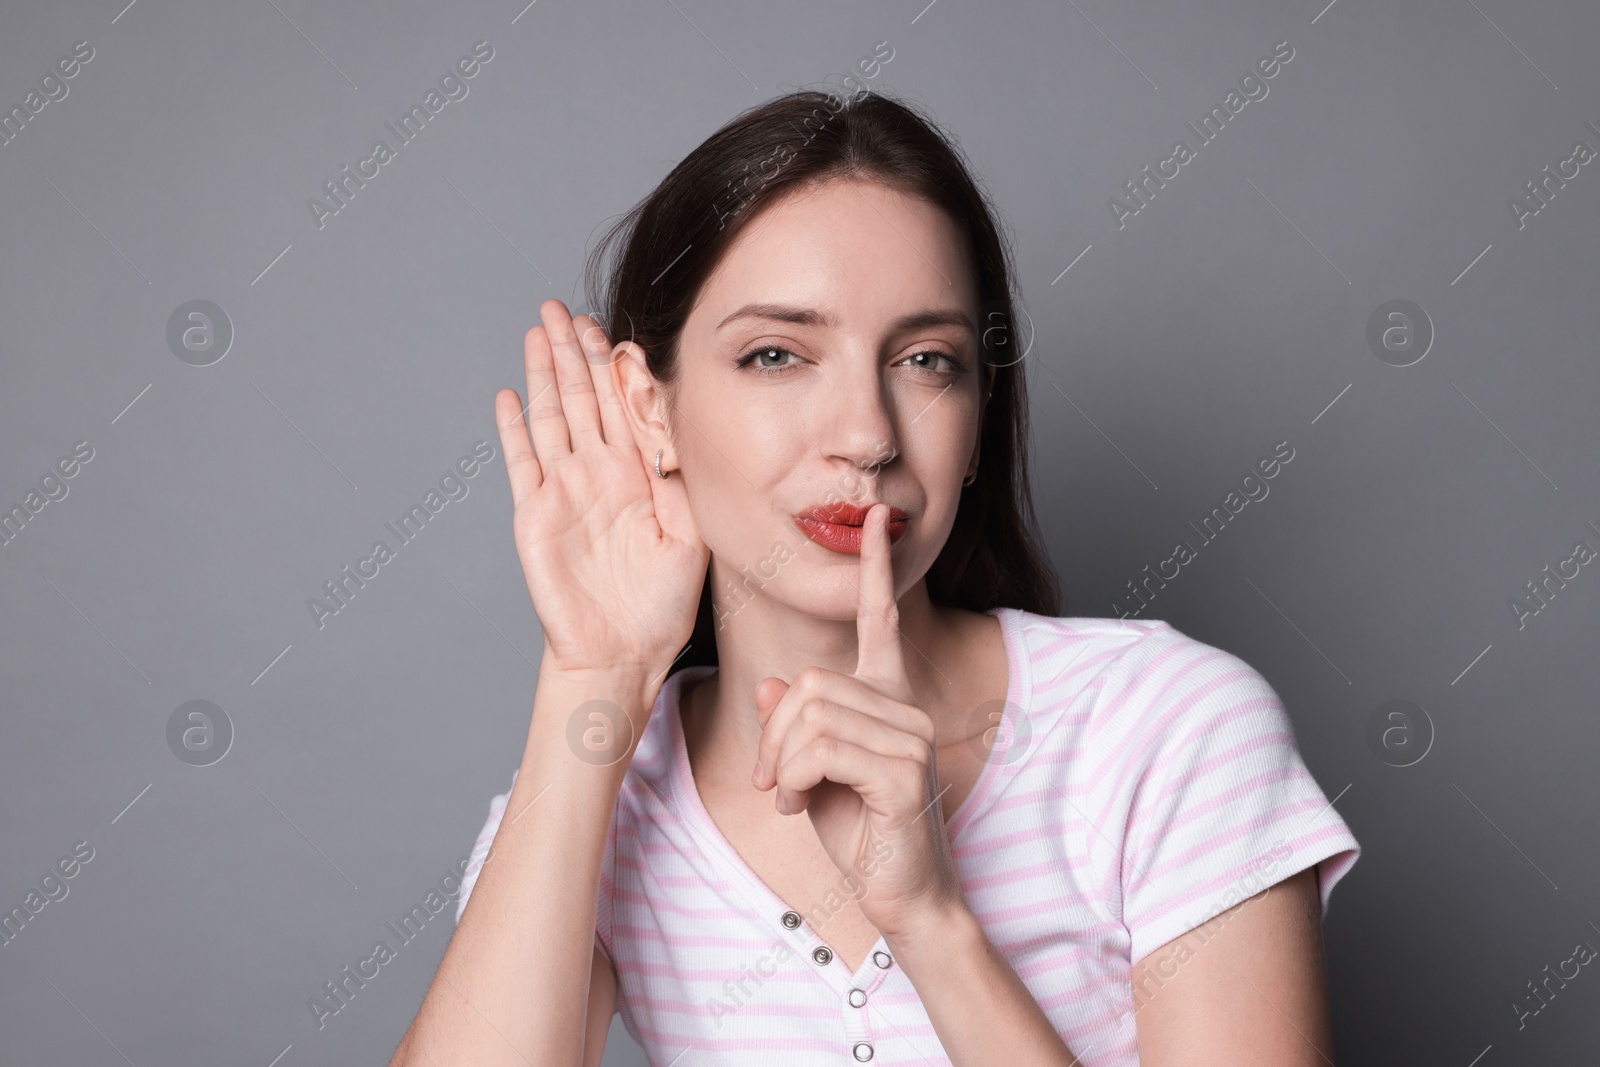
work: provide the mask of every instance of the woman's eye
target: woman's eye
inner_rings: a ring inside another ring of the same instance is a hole
[[[914,361],[926,359],[926,362],[913,363],[917,367],[939,373],[950,373],[959,372],[962,368],[960,363],[950,355],[940,350],[922,350],[908,357],[908,361]],[[941,367],[937,361],[942,359],[945,365]]]
[[[740,359],[738,366],[743,367],[754,363],[758,372],[768,374],[782,373],[786,366],[781,361],[786,357],[793,356],[794,353],[776,346],[763,346],[753,350]],[[768,358],[779,362],[767,363]]]

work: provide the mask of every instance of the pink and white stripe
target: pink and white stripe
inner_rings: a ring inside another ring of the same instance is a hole
[[[995,748],[1017,748],[985,765],[974,788],[946,825],[968,905],[1086,1067],[1137,1067],[1132,965],[1145,955],[1268,886],[1317,863],[1322,906],[1359,856],[1359,844],[1300,759],[1291,722],[1271,684],[1238,657],[1184,635],[1163,621],[1047,616],[997,607],[1010,667],[1010,686]],[[812,951],[827,944],[826,924],[788,929],[781,920],[789,909],[732,849],[705,811],[693,784],[676,707],[681,684],[715,668],[682,668],[664,683],[617,800],[601,872],[596,939],[619,973],[618,1008],[629,1031],[657,1065],[795,1064],[874,1062],[885,1067],[950,1063],[909,979],[881,942],[853,974],[836,956],[819,963]],[[494,798],[464,877],[458,920],[503,815],[508,793]]]

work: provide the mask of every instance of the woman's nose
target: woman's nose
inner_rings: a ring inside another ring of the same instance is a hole
[[[825,446],[831,453],[847,459],[858,467],[869,468],[885,465],[898,454],[895,411],[892,396],[876,367],[846,375],[838,384],[828,421],[830,437]]]

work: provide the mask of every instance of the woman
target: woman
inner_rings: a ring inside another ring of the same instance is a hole
[[[495,797],[463,888],[457,931],[393,1064],[598,1064],[614,1009],[656,1065],[847,1063],[1307,1066],[1332,1061],[1318,922],[1332,887],[1357,859],[1357,843],[1301,762],[1285,711],[1266,680],[1240,660],[1159,622],[1057,616],[1056,579],[1030,531],[1023,364],[1014,354],[1008,255],[988,206],[951,145],[918,112],[875,93],[848,100],[802,91],[748,111],[700,145],[599,246],[589,272],[619,233],[627,238],[605,295],[614,342],[595,320],[547,299],[525,341],[528,404],[506,389],[495,400],[514,503],[514,539],[545,640],[528,739],[509,794]]]

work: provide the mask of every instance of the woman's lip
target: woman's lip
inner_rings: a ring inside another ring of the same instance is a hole
[[[864,524],[868,514],[874,505],[860,505],[842,501],[835,501],[802,510],[797,514],[797,518],[819,521],[832,524],[860,526]],[[890,521],[903,523],[909,516],[901,509],[890,505]]]
[[[807,512],[795,517],[795,524],[808,539],[830,550],[844,554],[860,555],[864,527],[860,525],[825,521]],[[888,525],[888,531],[891,547],[903,537],[908,527],[908,517],[892,517]]]

